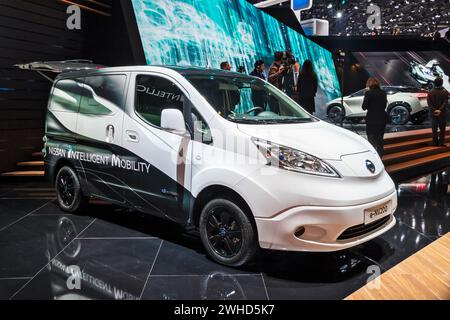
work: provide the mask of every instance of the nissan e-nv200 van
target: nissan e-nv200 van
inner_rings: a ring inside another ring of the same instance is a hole
[[[217,262],[231,266],[240,266],[250,261],[260,248],[279,250],[327,252],[353,247],[379,236],[396,224],[393,214],[397,206],[396,189],[374,148],[364,139],[351,132],[324,122],[309,114],[277,88],[258,78],[231,72],[193,68],[141,66],[67,72],[59,75],[54,83],[49,100],[44,151],[46,171],[55,183],[58,203],[62,210],[73,213],[82,209],[92,197],[104,200],[173,221],[191,230],[197,230],[208,253]]]

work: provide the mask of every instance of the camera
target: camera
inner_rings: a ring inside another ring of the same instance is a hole
[[[296,61],[295,57],[290,50],[288,50],[283,52],[282,64],[285,68],[286,70],[293,66],[296,62]]]

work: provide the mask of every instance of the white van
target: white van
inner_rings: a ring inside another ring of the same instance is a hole
[[[296,251],[335,251],[355,246],[381,235],[395,225],[394,212],[397,206],[396,189],[375,150],[366,140],[348,131],[326,123],[310,115],[279,90],[260,79],[232,72],[191,68],[142,66],[79,71],[62,73],[54,82],[48,107],[45,143],[46,172],[54,179],[60,208],[68,212],[77,212],[92,198],[102,199],[176,222],[191,230],[198,230],[208,254],[219,263],[231,266],[239,266],[249,262],[260,248]]]

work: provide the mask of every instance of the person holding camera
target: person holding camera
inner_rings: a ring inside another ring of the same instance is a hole
[[[297,89],[298,73],[296,74],[295,66],[296,62],[295,58],[289,51],[285,54],[287,55],[285,61],[283,61],[283,63],[286,69],[283,82],[283,90],[289,97],[298,102],[298,93]]]
[[[274,56],[274,61],[269,70],[269,74],[268,81],[270,83],[276,87],[281,90],[283,89],[283,80],[284,74],[286,70],[284,64],[283,66],[283,61],[284,53],[282,52],[276,52]]]
[[[278,89],[283,91],[283,82],[286,69],[283,63],[284,52],[276,52],[274,56],[274,62],[271,66],[269,70],[268,82],[278,88]],[[272,98],[271,98],[269,102],[271,111],[278,114],[280,113],[280,108],[277,100]]]
[[[441,77],[437,77],[434,81],[434,88],[429,92],[427,100],[429,106],[431,110],[431,114],[433,137],[433,146],[445,146],[445,142],[446,122],[447,119],[446,110],[448,106],[448,101],[449,93],[443,86],[443,80]]]

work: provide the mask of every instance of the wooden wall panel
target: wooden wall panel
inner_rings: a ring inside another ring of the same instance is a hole
[[[76,31],[71,31],[66,28],[66,10],[67,6],[56,0],[41,0],[37,1],[29,0],[0,0],[0,173],[15,169],[16,162],[30,159],[32,153],[42,149],[42,138],[44,134],[45,118],[46,109],[51,83],[34,72],[18,70],[11,67],[15,64],[43,60],[63,60],[85,58],[86,46],[86,30]]]
[[[0,173],[14,170],[16,162],[30,160],[32,152],[41,151],[44,132],[46,107],[51,86],[50,82],[34,72],[19,70],[11,66],[15,64],[39,61],[79,59],[89,59],[99,64],[111,66],[141,64],[146,62],[141,56],[138,63],[135,59],[131,47],[132,41],[138,48],[141,40],[135,36],[131,39],[129,35],[130,23],[136,28],[134,21],[124,17],[131,14],[129,0],[122,1],[114,0],[100,0],[93,2],[78,0],[73,1],[107,12],[112,16],[103,16],[82,9],[82,30],[72,32],[66,28],[67,15],[66,11],[68,4],[58,0],[0,0]],[[98,1],[107,5],[99,5]]]

